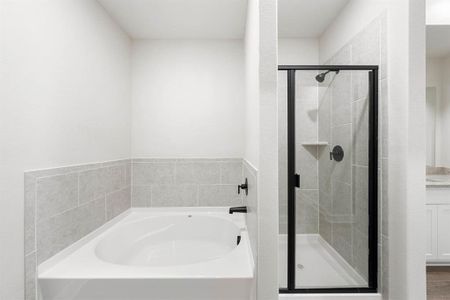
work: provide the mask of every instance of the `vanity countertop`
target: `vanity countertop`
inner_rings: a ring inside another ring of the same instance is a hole
[[[446,175],[427,175],[426,178],[426,186],[429,187],[433,187],[446,186],[450,187],[450,174]]]

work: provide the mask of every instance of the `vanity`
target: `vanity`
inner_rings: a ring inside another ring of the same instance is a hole
[[[426,186],[426,224],[427,238],[426,259],[428,265],[450,265],[450,174],[443,175],[427,175]]]

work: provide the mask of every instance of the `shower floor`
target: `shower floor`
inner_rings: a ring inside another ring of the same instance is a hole
[[[362,287],[367,286],[367,282],[318,234],[297,234],[296,239],[296,288],[325,288],[348,287]],[[286,287],[287,277],[287,234],[279,234],[279,277],[280,287]]]

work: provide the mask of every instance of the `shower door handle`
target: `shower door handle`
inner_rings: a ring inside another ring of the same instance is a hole
[[[294,177],[294,185],[295,187],[300,188],[300,176],[299,174],[295,174]]]

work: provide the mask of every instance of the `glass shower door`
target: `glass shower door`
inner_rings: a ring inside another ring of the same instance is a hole
[[[376,289],[377,247],[377,96],[377,68],[370,66],[286,66],[280,74],[280,79],[287,83],[279,87],[280,118],[280,291],[301,292],[314,291],[371,291]],[[285,181],[286,195],[281,192]],[[285,99],[285,113],[281,108]],[[284,119],[286,126],[281,126]]]

